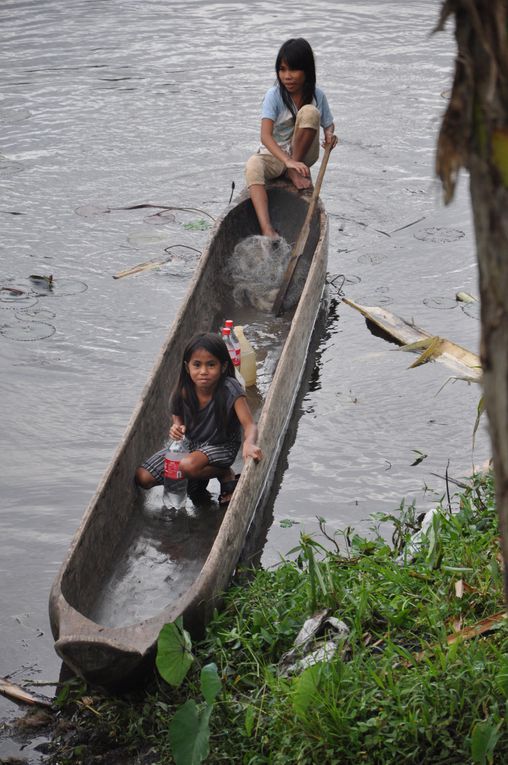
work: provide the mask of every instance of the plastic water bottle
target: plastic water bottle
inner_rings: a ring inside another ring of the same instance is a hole
[[[163,503],[166,508],[170,508],[181,509],[185,504],[187,496],[187,480],[183,475],[180,469],[180,461],[189,454],[189,445],[187,439],[183,439],[178,441],[170,441],[168,445],[164,460],[164,484]]]
[[[224,325],[221,331],[221,336],[227,347],[230,357],[233,362],[236,358],[236,351],[233,346],[230,335],[232,334],[230,328]]]
[[[240,364],[241,364],[241,345],[235,331],[234,324],[233,320],[226,320],[224,324],[225,327],[230,329],[230,336],[235,352]]]
[[[245,381],[242,376],[240,370],[240,358],[237,354],[236,350],[233,344],[231,337],[231,329],[228,327],[224,327],[222,330],[222,337],[228,349],[229,354],[232,362],[234,366],[236,379],[238,380],[245,390]]]
[[[250,342],[245,336],[243,326],[236,326],[235,329],[236,334],[241,347],[241,373],[245,381],[245,385],[249,387],[256,384],[256,357],[255,352]]]

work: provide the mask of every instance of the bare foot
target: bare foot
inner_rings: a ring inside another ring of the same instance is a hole
[[[309,188],[312,184],[311,178],[303,176],[295,170],[291,168],[287,170],[287,174],[294,186],[298,189],[304,189]]]
[[[219,498],[219,505],[224,506],[228,505],[233,495],[234,490],[240,476],[239,475],[235,475],[233,471],[229,471],[231,472],[231,478],[227,480],[222,479],[220,482],[221,490]]]

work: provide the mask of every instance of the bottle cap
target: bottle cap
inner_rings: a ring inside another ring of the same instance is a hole
[[[226,320],[225,323],[225,327],[232,328],[234,324],[233,320]]]
[[[224,327],[222,331],[222,334],[228,336],[230,336],[231,330],[229,327]]]

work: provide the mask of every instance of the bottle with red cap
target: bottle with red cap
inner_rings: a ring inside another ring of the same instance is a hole
[[[224,327],[229,328],[230,330],[230,334],[231,340],[240,364],[241,362],[241,346],[239,340],[237,336],[234,328],[234,324],[233,320],[225,320]]]
[[[233,344],[231,337],[231,329],[225,325],[222,330],[222,338],[227,346],[230,357],[232,362],[235,369],[235,376],[245,390],[245,382],[240,372],[240,358],[237,354],[236,349]]]

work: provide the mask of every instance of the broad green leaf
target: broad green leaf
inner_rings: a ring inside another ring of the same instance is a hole
[[[499,737],[498,726],[494,725],[489,719],[476,723],[473,729],[471,740],[471,753],[473,762],[478,765],[484,765],[487,763],[492,763],[492,756]]]
[[[282,528],[289,528],[293,526],[294,525],[296,525],[300,522],[289,519],[283,519],[279,522],[279,526]]]
[[[438,568],[441,562],[442,554],[441,533],[442,521],[442,517],[439,513],[435,513],[432,517],[432,522],[426,533],[429,546],[426,558],[431,568],[434,569]]]
[[[255,707],[252,705],[248,705],[245,716],[245,730],[248,737],[251,737],[254,728],[255,718]]]
[[[295,682],[294,690],[292,700],[294,712],[300,717],[304,717],[308,708],[312,702],[318,690],[322,668],[322,664],[316,664],[305,669]]]
[[[199,765],[207,758],[209,751],[209,720],[212,707],[207,705],[200,711],[193,699],[189,699],[176,712],[169,725],[169,736],[172,752],[176,765]]]
[[[321,590],[322,598],[329,594],[322,574],[319,562],[316,562],[314,568],[315,575]]]
[[[496,680],[497,685],[505,695],[508,700],[508,654],[505,654],[500,664],[499,672],[497,673]]]
[[[203,667],[200,678],[201,682],[201,691],[208,705],[212,705],[221,688],[221,681],[218,674],[216,663],[210,663]]]
[[[178,687],[183,681],[194,659],[191,652],[192,644],[189,634],[183,627],[182,617],[179,617],[175,622],[165,625],[160,632],[157,644],[156,666],[162,678],[171,685]]]

